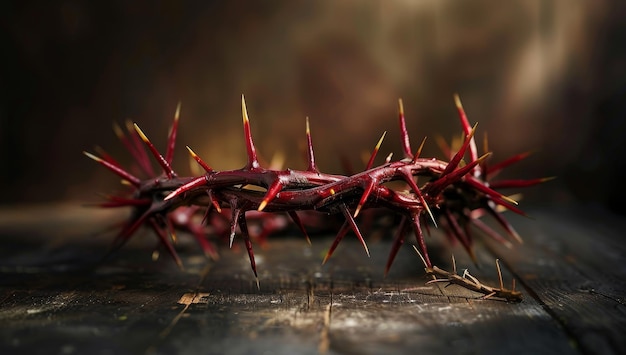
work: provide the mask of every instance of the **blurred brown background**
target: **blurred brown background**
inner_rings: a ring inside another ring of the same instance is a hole
[[[396,116],[398,97],[403,97],[414,146],[425,136],[430,137],[425,154],[440,156],[433,136],[440,134],[447,139],[460,132],[452,97],[458,91],[472,122],[479,122],[478,138],[488,131],[490,146],[498,160],[528,149],[539,152],[509,173],[526,178],[557,175],[559,179],[527,194],[535,203],[560,204],[579,200],[625,212],[624,165],[626,117],[623,100],[626,96],[626,3],[617,1],[511,0],[506,2],[425,0],[383,1],[132,1],[74,1],[14,1],[0,4],[0,145],[2,204],[97,200],[95,193],[115,189],[117,179],[80,153],[99,145],[124,162],[129,162],[111,129],[112,121],[136,120],[158,147],[164,148],[167,129],[179,99],[183,104],[176,168],[182,174],[190,173],[183,145],[189,145],[216,169],[240,168],[245,162],[240,113],[240,95],[245,93],[257,147],[265,159],[282,150],[290,168],[305,168],[300,152],[304,143],[304,118],[309,115],[319,167],[328,172],[341,172],[340,155],[359,167],[361,152],[371,149],[383,130],[390,131],[381,152],[400,154]]]

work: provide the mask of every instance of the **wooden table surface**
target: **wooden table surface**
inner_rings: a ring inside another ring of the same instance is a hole
[[[429,283],[419,258],[407,244],[403,247],[388,277],[382,277],[391,241],[369,237],[371,257],[367,258],[354,236],[348,234],[326,266],[320,263],[333,235],[315,236],[310,247],[297,232],[272,238],[264,248],[256,247],[260,286],[258,290],[242,244],[230,250],[222,245],[218,262],[207,261],[187,235],[180,235],[178,248],[186,268],[181,270],[165,255],[153,263],[150,255],[156,239],[148,232],[102,264],[96,263],[106,251],[115,232],[104,228],[120,218],[119,214],[67,205],[44,205],[0,209],[0,354],[127,354],[221,354],[380,354],[385,353],[524,354],[626,354],[626,251],[624,219],[592,207],[526,208],[533,219],[507,216],[526,241],[510,250],[486,241],[477,243],[478,266],[474,265],[460,247],[450,246],[436,230],[427,240],[434,263],[451,271],[450,255],[455,254],[459,271],[466,268],[486,285],[499,285],[494,259],[501,259],[505,286],[514,278],[525,299],[519,304],[490,299],[456,286]]]

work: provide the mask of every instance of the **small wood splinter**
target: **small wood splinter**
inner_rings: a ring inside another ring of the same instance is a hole
[[[495,260],[499,281],[499,288],[489,286],[482,283],[475,277],[471,275],[467,269],[464,270],[462,275],[457,274],[456,263],[454,257],[452,257],[453,265],[453,272],[446,271],[436,266],[428,267],[423,257],[417,248],[412,246],[421,259],[425,267],[426,274],[434,278],[425,284],[430,284],[438,282],[445,282],[449,285],[454,284],[475,292],[484,294],[483,299],[497,298],[505,300],[509,302],[521,302],[523,298],[520,291],[515,290],[515,279],[512,280],[512,288],[508,289],[504,288],[499,259]]]

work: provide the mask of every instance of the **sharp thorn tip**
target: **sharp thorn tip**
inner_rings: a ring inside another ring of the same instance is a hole
[[[454,99],[456,107],[459,109],[463,109],[463,107],[459,96],[458,93],[455,93],[454,95]]]

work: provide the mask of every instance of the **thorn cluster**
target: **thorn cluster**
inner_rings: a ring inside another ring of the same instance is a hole
[[[168,139],[165,156],[161,155],[137,124],[126,123],[126,131],[115,124],[114,129],[122,143],[133,157],[140,171],[148,179],[140,179],[125,169],[108,154],[100,149],[99,156],[84,152],[89,157],[119,176],[131,189],[130,196],[108,196],[102,207],[132,207],[132,215],[117,236],[112,250],[116,250],[128,241],[141,226],[145,225],[153,229],[161,243],[181,268],[182,264],[174,246],[176,227],[192,233],[207,256],[217,258],[215,248],[204,235],[205,226],[214,220],[208,216],[216,213],[222,216],[229,210],[229,243],[232,247],[238,229],[248,253],[253,273],[257,275],[256,265],[247,217],[262,211],[267,218],[277,213],[286,213],[310,242],[302,217],[311,211],[342,215],[345,219],[323,261],[327,261],[348,232],[354,232],[369,257],[369,249],[356,221],[363,209],[382,208],[401,216],[385,269],[387,273],[411,229],[427,267],[432,267],[424,237],[422,227],[428,232],[428,220],[436,227],[441,225],[451,240],[460,242],[473,258],[471,226],[483,231],[486,235],[509,246],[509,240],[480,220],[483,215],[492,215],[511,239],[521,241],[520,237],[499,212],[504,209],[523,215],[516,202],[496,189],[524,187],[540,183],[548,179],[489,181],[503,169],[529,155],[524,153],[488,166],[489,153],[485,142],[485,153],[479,157],[474,137],[477,125],[470,125],[459,98],[454,96],[465,138],[456,153],[446,146],[444,152],[451,153],[448,161],[419,157],[426,139],[413,154],[405,120],[403,102],[399,100],[399,126],[404,158],[392,161],[391,153],[382,165],[374,166],[375,160],[386,134],[382,134],[372,153],[364,171],[349,175],[336,175],[321,173],[316,164],[309,122],[306,118],[307,170],[278,170],[263,168],[259,162],[251,131],[245,100],[242,95],[242,118],[248,162],[239,170],[216,171],[188,146],[189,155],[206,172],[201,176],[179,177],[171,167],[181,108],[178,104]],[[405,182],[406,190],[393,189],[386,184],[391,181]],[[160,175],[154,172],[146,147],[161,168]],[[191,217],[203,210],[205,215],[201,223]]]

